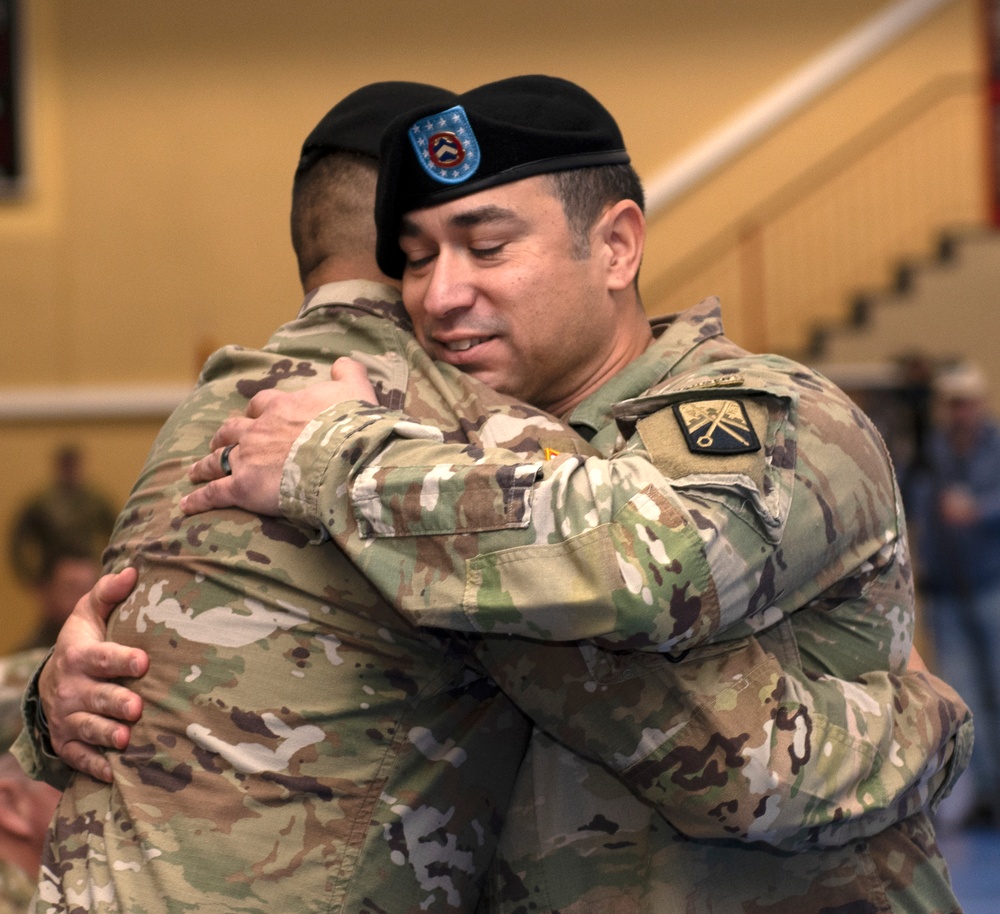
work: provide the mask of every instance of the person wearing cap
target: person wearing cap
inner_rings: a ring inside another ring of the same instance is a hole
[[[363,258],[374,246],[342,208],[373,196],[373,168],[329,149],[365,149],[356,119],[399,89],[357,92],[329,114],[305,143],[294,195],[293,237],[304,288],[312,290],[297,320],[277,332],[266,352],[224,349],[205,368],[201,385],[161,434],[112,547],[116,568],[125,556],[138,563],[140,585],[112,622],[111,636],[147,648],[153,671],[138,687],[147,706],[128,751],[113,759],[113,790],[76,778],[57,818],[41,888],[43,904],[86,897],[117,906],[155,908],[159,891],[192,905],[236,904],[253,911],[275,897],[352,911],[359,900],[397,912],[423,907],[472,911],[526,737],[526,723],[476,668],[465,668],[458,646],[441,637],[426,639],[391,617],[330,546],[312,548],[288,529],[234,512],[212,518],[212,525],[185,528],[174,513],[185,456],[205,445],[204,428],[260,391],[298,385],[322,374],[335,352],[397,352],[398,358],[364,358],[380,389],[371,402],[403,406],[478,448],[503,444],[527,459],[548,451],[589,451],[585,442],[548,417],[497,394],[457,370],[433,364],[406,331],[408,326],[391,289],[372,282],[324,283],[339,275],[378,274]],[[827,758],[796,758],[797,731],[786,727],[754,752],[768,770],[795,768],[795,776],[758,787],[735,769],[709,793],[696,795],[664,773],[650,778],[641,764],[644,734],[671,726],[667,716],[693,719],[673,741],[679,754],[693,738],[742,740],[748,709],[742,700],[721,717],[706,701],[727,690],[727,673],[754,670],[741,693],[778,688],[788,672],[756,645],[675,667],[655,659],[639,700],[631,680],[603,683],[604,702],[591,702],[594,663],[610,652],[499,640],[479,656],[524,710],[588,758],[612,762],[626,744],[632,761],[620,774],[690,832],[794,846],[843,841],[878,828],[947,785],[957,768],[951,745],[957,717],[941,728],[936,752],[921,755],[917,769],[899,765],[891,801],[854,803],[853,795],[875,772],[852,758],[835,720],[820,725],[839,746]],[[385,750],[379,799],[354,800],[358,820],[341,813],[371,741]],[[803,677],[781,705],[789,717],[827,714],[821,688]],[[913,702],[935,702],[943,722],[952,708],[930,683],[909,676],[907,694]],[[227,633],[246,601],[262,631],[254,642]],[[542,690],[517,683],[517,670],[530,657],[555,687]],[[252,804],[267,784],[313,784],[305,799],[293,792]],[[320,633],[306,634],[282,615],[282,593]],[[332,200],[345,224],[331,224],[322,188],[342,188]],[[310,596],[336,587],[339,597],[317,613]],[[774,810],[763,824],[750,813],[749,794]],[[386,660],[393,660],[389,689],[373,689]],[[300,814],[314,821],[306,838],[288,824]],[[398,701],[397,740],[381,735]],[[370,648],[374,626],[397,647]],[[715,809],[735,794],[741,805],[722,818]],[[815,791],[840,799],[813,813]],[[344,846],[336,836],[353,831],[360,847]],[[368,606],[372,619],[359,620],[354,606]],[[301,688],[284,686],[290,665]],[[362,678],[355,671],[361,662],[375,671]],[[394,694],[402,679],[408,699]],[[470,822],[478,840],[470,852]],[[229,849],[220,859],[208,846]],[[358,708],[345,723],[344,706]],[[762,730],[774,715],[759,715]]]
[[[989,415],[987,381],[977,365],[963,363],[938,371],[933,383],[937,420],[927,443],[925,466],[916,477],[909,507],[917,544],[918,580],[933,640],[937,671],[967,700],[976,720],[976,747],[971,760],[972,796],[963,824],[1000,828],[1000,427]]]
[[[842,393],[815,372],[777,356],[754,356],[724,338],[716,300],[651,324],[644,318],[635,283],[644,237],[641,195],[615,122],[591,95],[561,79],[522,77],[482,86],[443,105],[416,109],[390,126],[383,140],[377,206],[379,264],[388,275],[403,276],[403,296],[418,338],[430,354],[499,389],[555,412],[583,433],[604,459],[566,453],[527,463],[507,451],[457,446],[400,410],[356,407],[369,393],[348,365],[337,371],[342,401],[297,430],[274,487],[256,485],[272,472],[252,431],[290,405],[279,395],[259,401],[249,418],[227,421],[194,472],[200,480],[233,471],[186,499],[186,511],[244,500],[326,529],[415,622],[473,633],[556,640],[597,639],[581,650],[592,664],[586,686],[597,703],[608,683],[630,682],[641,697],[643,677],[670,662],[681,666],[758,645],[822,682],[838,676],[845,695],[868,707],[845,719],[855,755],[898,707],[916,710],[896,693],[865,692],[879,674],[904,677],[912,643],[913,597],[898,489],[880,436]],[[749,843],[685,840],[602,766],[568,752],[558,740],[538,733],[523,765],[484,907],[488,911],[958,911],[926,811],[908,816],[866,839],[785,856]],[[708,741],[695,753],[674,753],[670,732],[648,730],[636,783],[672,779],[702,793],[729,768],[755,769],[759,732],[754,724],[736,742]],[[808,716],[790,721],[775,704],[776,693],[760,689],[755,703],[776,708],[766,732],[796,728],[808,756],[836,748],[816,737]],[[509,497],[474,498],[466,487],[483,466],[498,480],[517,480],[519,510],[512,515]],[[528,657],[504,688],[553,686],[553,717],[568,707],[543,665]],[[918,724],[909,741],[890,738],[873,756],[931,748]],[[510,640],[481,638],[477,649],[485,655]],[[740,807],[727,801],[715,808],[721,822]],[[879,795],[884,784],[876,777],[861,793]],[[756,811],[765,820],[776,811],[765,800]],[[219,449],[237,445],[224,469]],[[618,775],[634,761],[625,753],[616,766]],[[720,690],[714,701],[734,700],[733,690]],[[530,511],[524,508],[525,479],[530,481]]]

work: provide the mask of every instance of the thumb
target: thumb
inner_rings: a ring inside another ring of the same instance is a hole
[[[349,357],[339,357],[332,365],[330,370],[331,380],[348,382],[353,381],[361,381],[368,382],[368,376],[365,367],[359,362]]]
[[[119,603],[128,597],[136,583],[138,571],[132,567],[128,567],[117,573],[105,575],[99,579],[92,592],[94,599],[90,602],[91,607],[102,619],[106,619],[111,610]]]

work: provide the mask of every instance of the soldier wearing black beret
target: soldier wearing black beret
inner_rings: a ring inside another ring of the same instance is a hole
[[[643,196],[618,127],[604,106],[578,85],[547,76],[504,79],[466,92],[447,105],[421,107],[392,122],[383,139],[376,209],[379,266],[389,275],[402,276],[404,301],[420,342],[432,355],[566,420],[611,458],[601,468],[592,460],[571,475],[565,466],[533,487],[537,528],[521,537],[480,533],[473,567],[459,568],[461,611],[417,614],[429,624],[566,640],[596,636],[689,663],[714,644],[735,646],[751,635],[784,660],[787,682],[824,680],[839,709],[871,737],[884,718],[876,680],[890,683],[890,701],[929,722],[934,703],[920,711],[904,697],[899,675],[922,677],[920,657],[912,653],[913,603],[905,532],[892,467],[874,429],[830,382],[786,359],[748,354],[723,337],[718,301],[648,323],[635,284],[644,242]],[[590,766],[544,735],[534,740],[495,863],[490,911],[770,912],[875,911],[908,914],[958,910],[928,814],[967,762],[971,729],[966,719],[946,780],[867,841],[782,857],[754,846],[683,840],[598,766]],[[748,765],[761,734],[751,734],[732,759],[711,761],[710,738],[699,761],[670,753],[671,739],[660,733],[664,778],[688,778],[693,793],[717,789],[701,778]],[[847,805],[831,789],[844,767],[830,755],[813,806],[846,815],[853,800],[878,793],[895,777],[890,764],[855,791]],[[746,835],[766,835],[774,807],[751,787],[744,799],[716,807],[738,833],[739,810],[754,812]],[[651,665],[595,664],[593,701],[601,703],[601,675],[639,684]],[[447,475],[433,474],[436,497],[457,499],[464,460],[456,458]],[[918,755],[935,752],[921,723],[906,742]],[[813,717],[805,732],[814,753],[831,750]],[[948,712],[967,713],[958,695],[939,682]],[[375,460],[387,480],[394,473],[391,444]],[[601,549],[590,549],[602,539],[617,559],[605,577]],[[636,627],[627,636],[622,607],[634,599]],[[384,509],[403,495],[387,484],[380,491]],[[866,690],[871,712],[846,711]],[[692,602],[691,614],[676,615],[678,593]],[[534,667],[533,684],[540,689],[550,671]],[[615,623],[594,625],[610,603]],[[779,695],[758,693],[764,708]],[[498,458],[475,454],[469,464]],[[885,745],[901,746],[899,730]]]

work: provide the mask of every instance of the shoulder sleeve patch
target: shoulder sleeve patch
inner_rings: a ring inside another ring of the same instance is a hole
[[[690,452],[697,454],[734,454],[755,452],[760,449],[760,443],[742,402],[735,399],[713,399],[683,402],[673,405],[673,410]]]
[[[767,435],[768,411],[766,404],[751,398],[722,398],[681,402],[639,420],[637,430],[655,466],[668,478],[677,479],[692,476],[740,474],[750,478],[763,491],[765,456],[760,440]]]

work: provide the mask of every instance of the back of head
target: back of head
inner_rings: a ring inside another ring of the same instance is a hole
[[[291,215],[291,237],[297,260],[300,280],[307,290],[315,285],[309,278],[331,259],[346,263],[371,260],[375,244],[373,209],[377,170],[376,160],[366,156],[340,151],[328,153],[314,163],[307,171],[297,174],[293,188]]]
[[[380,139],[386,126],[402,113],[420,105],[444,103],[454,97],[449,91],[427,84],[398,81],[389,81],[370,84],[352,92],[331,109],[308,135],[302,147],[294,181],[291,220],[292,238],[303,283],[326,259],[335,258],[351,261],[371,257],[374,246],[373,204]]]
[[[57,483],[67,486],[74,487],[80,484],[82,475],[83,456],[79,448],[71,444],[67,444],[58,448],[54,456],[55,476]]]
[[[419,106],[443,103],[455,97],[453,92],[429,84],[401,81],[386,81],[369,84],[350,93],[328,111],[306,138],[302,147],[296,175],[301,174],[326,155],[333,152],[349,152],[375,159],[379,157],[381,137],[386,127],[398,117]]]
[[[455,97],[449,106],[428,103],[395,120],[385,131],[376,201],[377,255],[379,266],[388,276],[401,277],[405,260],[398,244],[401,217],[409,211],[441,204],[500,185],[539,175],[566,175],[593,169],[616,168],[626,177],[615,182],[628,188],[626,196],[642,206],[642,192],[616,121],[594,96],[570,81],[549,76],[529,75],[492,82]],[[567,199],[592,199],[592,192],[565,191],[557,180],[552,187],[562,201],[572,228],[587,216],[571,212]]]

